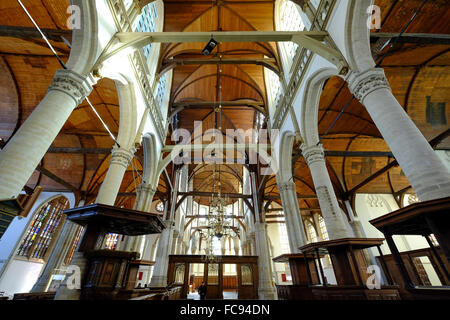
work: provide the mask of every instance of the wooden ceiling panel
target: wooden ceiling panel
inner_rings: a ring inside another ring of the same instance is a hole
[[[0,123],[0,138],[6,141],[10,137],[14,131],[19,120],[19,94],[16,85],[15,81],[14,76],[10,71],[10,69],[6,62],[3,58],[0,58],[0,97],[3,97],[0,101],[0,119],[2,119]]]

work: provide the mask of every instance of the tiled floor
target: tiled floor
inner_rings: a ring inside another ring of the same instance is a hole
[[[237,291],[224,291],[223,294],[223,299],[226,300],[234,300],[238,298],[238,296]],[[200,297],[198,293],[196,292],[192,293],[189,293],[187,297],[188,300],[200,300]]]
[[[238,298],[238,294],[237,291],[224,291],[223,294],[223,299],[226,300],[235,300]]]

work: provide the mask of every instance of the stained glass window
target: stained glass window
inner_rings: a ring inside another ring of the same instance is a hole
[[[308,234],[310,238],[311,242],[317,242],[318,240],[315,228],[314,227],[309,221],[306,221],[307,228]]]
[[[165,74],[160,78],[156,95],[156,99],[159,106],[160,106],[161,108],[164,97],[166,89],[167,79],[167,73],[163,73]]]
[[[18,255],[32,259],[46,259],[47,257],[48,250],[52,245],[54,241],[54,236],[60,229],[62,225],[63,219],[62,211],[69,207],[69,200],[63,196],[60,196],[48,202],[39,208],[34,217],[18,250]]]
[[[153,2],[145,6],[142,10],[142,14],[138,22],[136,29],[137,32],[155,32],[157,24],[156,25],[156,20],[158,16],[155,2]],[[144,53],[147,59],[149,55],[151,48],[151,44],[146,45],[148,46],[143,47]]]
[[[325,241],[329,240],[328,234],[324,220],[322,216],[320,214],[318,218],[319,223],[319,227],[320,231],[323,241]]]
[[[116,249],[118,244],[119,238],[119,234],[112,233],[108,233],[110,234],[106,235],[105,244],[105,249],[114,250]]]
[[[76,230],[74,238],[73,237],[72,242],[64,260],[64,262],[67,266],[68,265],[70,264],[76,249],[77,248],[84,230],[84,227],[80,226],[77,226],[77,230]]]
[[[300,14],[298,7],[291,1],[285,0],[281,5],[280,13],[281,23],[280,27],[282,31],[302,31],[305,27]],[[287,55],[287,59],[289,60],[293,58],[298,47],[299,46],[291,42],[284,42],[283,44],[285,47]]]

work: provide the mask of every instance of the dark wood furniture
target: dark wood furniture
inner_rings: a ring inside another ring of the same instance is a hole
[[[434,260],[438,263],[444,279],[444,283],[448,284],[450,280],[448,265],[450,261],[450,218],[449,214],[450,206],[450,197],[418,203],[413,204],[372,220],[369,222],[384,234],[399,273],[402,278],[400,285],[404,288],[403,293],[406,298],[411,299],[450,299],[450,287],[437,287],[421,286],[412,278],[404,261],[393,239],[393,235],[419,235],[424,237],[427,241],[434,256]],[[435,236],[444,255],[444,259],[439,253],[431,238],[431,233]]]
[[[367,269],[368,265],[363,250],[375,246],[380,247],[384,239],[352,238],[344,238],[333,240],[311,243],[301,247],[300,250],[304,253],[312,254],[315,258],[319,266],[320,276],[322,280],[320,285],[312,285],[312,292],[314,299],[323,300],[399,300],[400,298],[398,287],[393,285],[390,280],[388,286],[381,286],[380,289],[370,289],[365,285],[369,276]],[[330,256],[337,283],[337,285],[330,285],[326,280],[320,260],[320,254],[326,254],[327,252]],[[389,272],[386,278],[390,279]]]
[[[40,292],[38,293],[18,293],[14,294],[13,299],[14,300],[53,300],[55,296],[56,293],[54,292]]]
[[[193,280],[189,276],[189,269],[191,264],[204,264],[204,273],[202,278],[194,277],[195,284],[201,283],[203,280],[207,286],[207,299],[222,299],[224,289],[230,289],[224,283],[223,268],[225,264],[236,264],[237,278],[237,283],[238,299],[258,299],[258,269],[257,262],[258,257],[254,256],[230,256],[232,255],[217,256],[214,262],[206,261],[205,256],[199,255],[169,255],[168,279],[168,283],[182,286],[181,297],[185,299],[189,289],[189,283]],[[217,265],[217,275],[211,276],[208,271],[210,263]],[[178,267],[185,272],[181,282],[177,282],[176,275]]]
[[[298,253],[299,254],[285,254],[272,259],[277,263],[289,263],[292,279],[292,285],[276,285],[279,300],[309,300],[313,299],[312,290],[310,285],[319,284],[320,280],[317,267],[315,263],[315,255]]]
[[[131,236],[135,236],[162,232],[165,227],[159,216],[154,214],[99,204],[70,209],[64,211],[70,221],[86,227],[85,233],[80,243],[78,251],[83,252],[88,262],[86,268],[87,272],[82,282],[81,299],[128,299],[134,296],[137,274],[141,261],[137,260],[139,254],[135,252],[100,250],[96,248],[97,242],[102,239],[108,233],[114,233]],[[147,293],[139,291],[139,295]]]

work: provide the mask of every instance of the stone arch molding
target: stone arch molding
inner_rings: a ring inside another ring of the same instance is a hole
[[[147,133],[143,136],[142,143],[144,155],[143,177],[142,184],[156,185],[159,175],[157,175],[158,163],[159,158],[157,152],[157,144],[155,136],[151,133]]]
[[[133,148],[133,145],[136,138],[137,130],[137,107],[135,89],[133,82],[116,79],[114,79],[119,100],[119,108],[120,114],[119,131],[118,135],[117,140],[120,146],[124,148]]]
[[[320,141],[318,129],[318,117],[319,105],[324,83],[331,77],[338,75],[338,70],[335,68],[322,68],[315,72],[309,79],[306,84],[305,91],[301,107],[301,134],[304,140],[304,144],[307,146],[317,145]]]
[[[372,56],[370,46],[370,30],[367,25],[369,14],[367,13],[367,9],[374,4],[374,0],[350,0],[347,12],[345,32],[345,37],[346,59],[348,62],[351,70],[357,73],[361,73],[376,66]]]
[[[101,54],[103,48],[100,48],[98,24],[99,24],[97,12],[96,1],[76,0],[72,0],[71,4],[80,8],[81,16],[81,29],[74,28],[72,38],[72,46],[66,67],[82,76],[86,77],[90,74],[97,59]]]
[[[292,178],[293,174],[292,169],[292,156],[293,146],[295,139],[295,134],[291,131],[287,131],[282,134],[279,153],[279,170],[278,175],[280,184],[281,183],[287,182]]]

